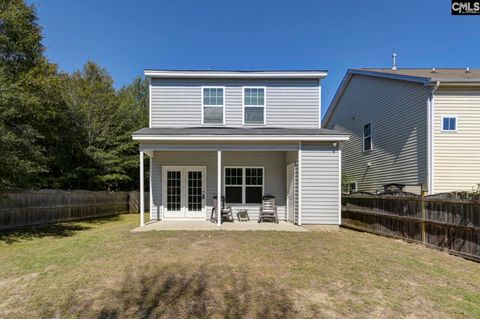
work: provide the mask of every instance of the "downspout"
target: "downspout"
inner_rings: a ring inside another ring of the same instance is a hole
[[[435,118],[434,97],[435,93],[440,85],[440,81],[436,81],[431,90],[428,97],[427,102],[427,173],[428,178],[427,182],[428,194],[434,194],[434,130]]]

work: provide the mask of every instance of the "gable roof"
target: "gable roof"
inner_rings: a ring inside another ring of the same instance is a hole
[[[407,68],[395,70],[390,69],[386,68],[363,68],[357,70],[364,71],[381,73],[385,73],[391,75],[399,75],[412,77],[416,77],[426,79],[433,82],[439,81],[444,82],[480,82],[480,69],[469,69],[468,71],[464,68],[441,68],[437,69],[427,68]]]
[[[168,70],[146,69],[145,68],[144,73],[146,77],[155,78],[305,78],[322,79],[326,77],[328,73],[326,70],[255,70],[251,71],[245,70]]]
[[[361,68],[359,69],[349,69],[343,79],[332,101],[322,122],[322,127],[325,127],[330,119],[338,102],[343,94],[352,76],[357,75],[373,76],[376,77],[413,82],[425,85],[425,86],[432,85],[438,82],[454,85],[459,84],[469,85],[468,84],[480,85],[480,69],[469,69],[468,71],[464,68],[435,68],[434,70],[430,68],[403,68],[395,70],[387,68]]]

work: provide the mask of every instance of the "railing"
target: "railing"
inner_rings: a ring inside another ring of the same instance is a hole
[[[429,246],[447,250],[453,254],[480,261],[480,201],[454,198],[442,199],[446,196],[431,195],[426,197],[407,193],[394,193],[379,195],[375,195],[367,193],[357,193],[342,196],[342,225],[347,227],[422,243]]]

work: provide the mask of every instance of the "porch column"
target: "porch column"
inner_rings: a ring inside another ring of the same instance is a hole
[[[221,220],[222,200],[221,202],[222,188],[222,152],[221,150],[217,150],[217,209],[217,220],[218,226],[221,226]]]
[[[140,151],[140,200],[140,212],[139,210],[140,218],[140,226],[144,226],[145,222],[144,221],[144,152]]]

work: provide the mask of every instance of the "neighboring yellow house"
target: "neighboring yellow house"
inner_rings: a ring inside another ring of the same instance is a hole
[[[477,188],[480,183],[480,69],[393,69],[357,69],[349,70],[335,96],[323,121],[322,126],[350,134],[351,139],[342,146],[342,167],[351,182],[349,187],[365,191],[373,191],[383,190],[384,185],[392,183],[406,185],[405,190],[414,192],[427,191],[431,194],[454,191],[470,191]]]

